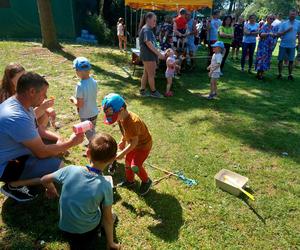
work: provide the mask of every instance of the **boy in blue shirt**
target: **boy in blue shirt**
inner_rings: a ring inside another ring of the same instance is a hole
[[[60,214],[59,227],[63,232],[64,236],[69,240],[72,249],[89,249],[94,246],[97,236],[97,231],[101,223],[105,230],[108,249],[120,249],[120,245],[113,242],[113,217],[112,212],[113,196],[113,192],[111,184],[102,174],[105,168],[115,160],[117,151],[117,143],[109,134],[97,134],[91,141],[87,150],[87,156],[91,163],[91,166],[75,166],[73,165],[62,168],[55,172],[47,175],[41,178],[42,183],[46,189],[46,193],[49,198],[54,198],[59,196],[53,182],[62,184],[61,194],[59,202],[60,208]]]
[[[94,126],[93,128],[85,133],[88,140],[90,141],[95,134],[95,129],[98,112],[97,101],[96,102],[97,96],[97,83],[90,75],[91,65],[87,58],[83,57],[77,57],[73,62],[73,66],[76,71],[76,73],[80,80],[77,84],[76,89],[76,96],[71,96],[70,101],[77,107],[80,119],[82,122],[88,120],[92,122]]]

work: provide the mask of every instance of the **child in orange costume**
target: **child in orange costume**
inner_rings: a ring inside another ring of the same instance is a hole
[[[118,160],[125,158],[125,170],[126,180],[120,185],[124,187],[129,187],[134,185],[134,175],[137,174],[142,182],[140,188],[140,195],[145,195],[150,189],[152,182],[143,166],[144,161],[147,159],[152,147],[152,138],[146,125],[137,115],[127,110],[126,104],[124,100],[120,95],[112,93],[104,97],[102,103],[102,107],[105,114],[105,118],[104,123],[111,124],[118,122],[122,135],[121,141],[118,145],[119,151],[116,158]]]

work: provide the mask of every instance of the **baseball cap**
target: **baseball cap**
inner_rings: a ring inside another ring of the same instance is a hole
[[[218,41],[216,42],[212,45],[210,46],[213,47],[219,47],[223,49],[224,49],[224,43],[222,41]]]
[[[102,108],[104,112],[105,116],[104,117],[104,123],[107,124],[111,124],[115,123],[118,117],[118,115],[121,109],[124,105],[125,104],[125,100],[119,95],[115,93],[111,93],[107,95],[106,95],[103,100],[102,103]]]
[[[84,57],[77,57],[73,62],[73,68],[74,68],[79,71],[86,71],[91,69],[91,65],[88,59]]]

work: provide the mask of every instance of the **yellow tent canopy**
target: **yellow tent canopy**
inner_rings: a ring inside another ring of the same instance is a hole
[[[154,0],[150,1],[144,0],[125,0],[125,5],[126,5],[134,9],[156,10],[178,11],[181,8],[185,8],[191,10],[195,10],[208,7],[208,8],[212,8],[212,4],[213,0]]]

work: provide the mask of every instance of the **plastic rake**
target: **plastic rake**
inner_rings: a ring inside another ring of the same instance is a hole
[[[175,176],[182,181],[188,186],[191,187],[198,184],[198,182],[196,180],[188,178],[184,175],[182,171],[178,171],[174,173],[169,171],[152,165],[148,163],[145,164],[157,170],[159,170],[169,175]]]

